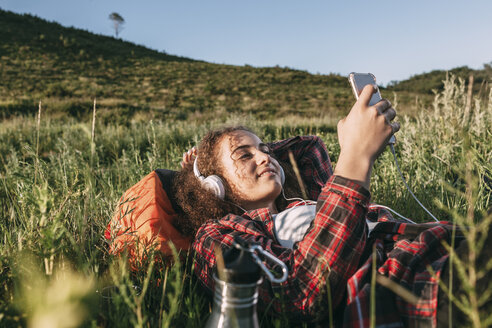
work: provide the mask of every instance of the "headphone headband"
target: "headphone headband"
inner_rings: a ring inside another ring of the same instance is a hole
[[[200,172],[198,168],[197,161],[198,157],[196,157],[194,161],[193,168],[194,175],[201,181],[205,180],[204,179],[203,175]]]

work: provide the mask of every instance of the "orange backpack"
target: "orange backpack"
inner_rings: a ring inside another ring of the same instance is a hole
[[[158,169],[150,173],[124,193],[120,200],[116,211],[105,231],[105,236],[110,245],[110,253],[117,255],[124,251],[128,251],[128,257],[133,267],[146,257],[150,252],[159,251],[165,256],[173,256],[169,243],[173,244],[177,251],[186,251],[190,249],[192,237],[183,235],[172,225],[177,216],[178,207],[171,196],[171,186],[172,180],[177,172],[169,170]]]

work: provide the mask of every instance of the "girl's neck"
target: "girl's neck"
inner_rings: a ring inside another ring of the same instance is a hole
[[[244,205],[244,208],[248,210],[248,211],[262,208],[266,208],[273,214],[277,214],[278,212],[277,208],[274,202],[268,203],[260,203]]]

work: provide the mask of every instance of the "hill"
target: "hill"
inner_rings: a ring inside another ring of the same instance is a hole
[[[472,69],[466,66],[455,68],[448,71],[442,70],[436,70],[426,73],[415,75],[408,79],[403,81],[393,81],[388,84],[387,89],[393,91],[408,91],[412,90],[419,93],[426,94],[433,94],[433,91],[441,91],[443,87],[443,83],[442,81],[446,79],[446,74],[451,74],[467,81],[470,75],[474,75],[474,91],[477,92],[483,91],[492,80],[492,61],[488,64],[484,64],[483,69],[479,70]]]
[[[59,118],[73,117],[80,118],[90,115],[93,99],[97,98],[100,119],[104,122],[124,122],[154,118],[162,120],[200,120],[225,116],[232,112],[250,113],[259,118],[267,118],[292,115],[318,117],[320,113],[337,116],[347,112],[354,100],[345,77],[335,74],[325,75],[314,75],[304,71],[280,67],[260,68],[215,64],[167,54],[107,36],[98,35],[75,28],[69,28],[29,15],[20,15],[7,11],[0,10],[0,110],[0,118],[6,119],[14,115],[33,115],[37,110],[37,103],[42,100],[44,112]],[[420,81],[417,75],[410,80],[391,85],[388,91],[383,90],[383,96],[393,99],[393,90],[398,93],[400,105],[411,104],[417,96],[423,103],[430,103],[432,96],[428,89],[414,88]],[[400,106],[411,113],[411,106]]]
[[[38,101],[42,100],[47,111],[59,116],[66,114],[79,117],[91,112],[93,98],[97,98],[101,108],[112,114],[117,113],[117,120],[127,120],[139,113],[145,117],[157,117],[161,119],[183,119],[215,115],[219,113],[243,111],[262,116],[279,114],[332,111],[340,107],[345,110],[351,97],[345,78],[337,75],[313,75],[306,72],[279,67],[259,68],[213,64],[165,54],[113,38],[94,34],[74,28],[69,28],[28,15],[20,15],[0,10],[0,43],[2,66],[0,73],[2,81],[0,88],[0,104],[4,118],[16,114],[29,114],[36,111]],[[116,116],[107,114],[107,120],[114,120]]]

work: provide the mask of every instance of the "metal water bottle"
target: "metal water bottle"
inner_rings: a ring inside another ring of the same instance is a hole
[[[261,246],[248,244],[239,238],[236,238],[232,248],[225,252],[223,258],[224,264],[224,268],[218,268],[218,272],[214,275],[215,283],[214,304],[212,312],[207,322],[205,327],[210,328],[214,328],[218,327],[225,328],[246,328],[259,327],[258,319],[256,310],[258,298],[258,287],[262,282],[262,270],[272,282],[279,283],[285,281],[287,274],[287,268],[285,264],[269,253],[263,250]],[[267,269],[263,263],[266,258],[279,265],[282,271],[282,278],[277,278]],[[262,256],[263,260],[258,257]]]

